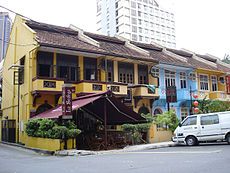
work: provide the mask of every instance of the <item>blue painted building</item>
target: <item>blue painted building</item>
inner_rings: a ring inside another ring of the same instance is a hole
[[[153,67],[152,68],[150,73],[155,77],[158,78],[159,98],[153,102],[152,109],[152,114],[156,115],[168,110],[168,105],[166,102],[166,86],[176,86],[177,96],[177,102],[173,103],[170,103],[169,108],[175,110],[177,115],[180,120],[184,119],[186,116],[190,114],[192,101],[193,99],[192,94],[197,92],[198,87],[195,72],[195,70],[185,57],[180,56],[169,51],[162,47],[155,45],[151,44],[133,43],[137,46],[150,52],[151,57],[159,61],[159,64]]]

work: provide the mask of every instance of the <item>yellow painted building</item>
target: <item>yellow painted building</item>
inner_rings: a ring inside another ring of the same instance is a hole
[[[10,38],[11,43],[8,48],[3,68],[3,82],[2,109],[3,115],[0,119],[4,125],[1,129],[1,140],[11,142],[26,143],[28,138],[25,132],[25,123],[33,116],[56,106],[61,102],[62,86],[65,83],[71,83],[74,90],[73,98],[85,94],[102,92],[110,89],[115,95],[119,99],[139,113],[151,112],[151,105],[154,99],[158,99],[158,88],[153,88],[151,92],[148,88],[149,84],[157,86],[157,81],[149,73],[150,68],[158,62],[151,58],[147,52],[126,42],[114,37],[112,38],[88,33],[84,33],[80,30],[78,30],[50,25],[26,20],[19,16],[16,16]]]

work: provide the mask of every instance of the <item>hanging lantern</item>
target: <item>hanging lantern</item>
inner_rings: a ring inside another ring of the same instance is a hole
[[[197,102],[199,101],[194,101],[193,104],[196,108],[197,107],[199,103]]]
[[[194,112],[197,113],[199,112],[199,108],[195,107],[197,108],[194,108]]]
[[[193,94],[193,96],[196,100],[198,97],[198,95],[197,94]]]

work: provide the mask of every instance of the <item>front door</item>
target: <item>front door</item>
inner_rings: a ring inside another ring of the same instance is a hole
[[[218,114],[214,114],[210,115],[205,115],[200,117],[200,140],[203,141],[211,141],[218,140],[223,138],[221,134],[221,127],[220,127]]]
[[[15,143],[16,141],[16,121],[14,120],[2,120],[2,141]]]

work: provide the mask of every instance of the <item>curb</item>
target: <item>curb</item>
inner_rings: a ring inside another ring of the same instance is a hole
[[[54,155],[55,152],[53,151],[43,150],[34,148],[26,147],[25,145],[16,143],[13,143],[1,141],[0,143],[2,144],[16,147],[20,147],[21,148],[30,150],[40,154],[49,155]]]
[[[121,153],[130,152],[143,150],[154,149],[160,148],[173,147],[177,145],[175,144],[170,142],[170,143],[148,144],[144,145],[128,146],[122,149],[112,150],[95,151],[85,150],[68,150],[56,151],[54,154],[54,155],[59,156],[81,156],[98,155],[106,154]]]
[[[122,149],[112,150],[94,151],[86,150],[70,150],[52,151],[44,150],[33,148],[27,147],[21,144],[7,142],[1,141],[0,143],[6,145],[17,147],[30,150],[40,154],[46,155],[65,156],[82,156],[97,155],[108,154],[117,153],[121,153],[137,151],[144,150],[161,148],[172,147],[176,146],[176,144],[171,142],[159,143],[157,145],[157,143],[141,145],[127,146],[126,147]]]

